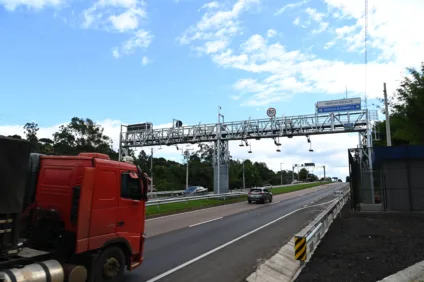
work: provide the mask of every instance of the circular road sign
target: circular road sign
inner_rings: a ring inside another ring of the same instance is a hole
[[[267,111],[267,115],[270,117],[274,117],[276,114],[276,109],[274,108],[269,108]]]

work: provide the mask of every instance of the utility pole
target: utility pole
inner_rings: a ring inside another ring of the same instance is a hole
[[[221,108],[219,105],[218,112],[218,134],[217,143],[216,143],[218,148],[217,149],[217,178],[218,176],[217,183],[217,191],[219,195],[220,193],[220,161],[221,163],[220,156],[221,152],[220,151],[220,138],[221,128],[220,119],[221,115],[220,112]]]
[[[245,189],[245,163],[244,165],[245,161],[243,158],[243,192]]]
[[[192,149],[188,149],[188,147],[184,153],[185,158],[186,156],[186,166],[187,164],[186,171],[186,189],[188,189],[189,185],[189,165],[190,155],[189,150],[194,150]]]
[[[150,191],[152,194],[153,190],[153,148],[151,148],[151,162],[150,166],[151,180],[151,184]]]
[[[300,166],[297,166],[298,170],[298,181],[300,181]]]
[[[390,125],[390,121],[388,105],[387,92],[386,87],[386,83],[384,83],[384,91],[383,89],[384,97],[385,110],[386,122],[386,134],[387,146],[392,146],[391,137]]]
[[[281,185],[282,187],[283,183],[282,168],[282,164],[283,164],[285,163],[280,163],[280,170],[281,182],[280,186]]]
[[[326,174],[326,169],[325,165],[323,166],[324,172],[324,180],[325,182]]]
[[[189,185],[189,162],[188,151],[186,151],[187,153],[187,157],[186,155],[187,160],[186,175],[186,189],[188,189]]]

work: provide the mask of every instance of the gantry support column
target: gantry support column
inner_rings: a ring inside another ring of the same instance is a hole
[[[214,141],[214,156],[213,160],[214,176],[214,193],[216,194],[229,193],[229,147],[228,149],[229,141]]]

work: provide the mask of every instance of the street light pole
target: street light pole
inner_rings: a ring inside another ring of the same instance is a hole
[[[186,166],[187,164],[186,171],[186,189],[188,189],[189,185],[189,158],[190,160],[189,150],[194,150],[192,149],[186,149],[186,151],[182,154],[184,154],[186,158],[186,163],[187,161]]]
[[[390,117],[389,113],[387,96],[386,83],[384,83],[384,91],[383,89],[384,97],[385,110],[386,122],[386,139],[387,145],[388,147],[392,146],[391,138],[390,123]]]
[[[218,164],[217,171],[218,176],[217,183],[217,191],[219,195],[220,193],[220,175],[221,157],[221,134],[221,116],[224,122],[224,115],[223,115],[220,113],[221,107],[220,105],[218,108],[218,125],[217,148],[217,166]]]
[[[186,170],[187,168],[186,173],[186,188],[187,190],[189,186],[188,182],[189,180],[188,181],[189,173],[189,160],[187,156],[187,166]]]
[[[244,166],[245,159],[243,159],[243,192],[245,189],[245,164]]]
[[[283,164],[285,163],[280,163],[280,170],[281,180],[281,184],[280,184],[282,187],[283,183],[282,170],[282,164]]]
[[[150,168],[151,180],[151,184],[150,191],[152,194],[153,190],[153,148],[151,148],[151,161]]]

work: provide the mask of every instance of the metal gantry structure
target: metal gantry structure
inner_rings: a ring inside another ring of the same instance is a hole
[[[318,113],[307,115],[274,117],[262,119],[251,119],[233,122],[221,122],[220,118],[217,123],[183,126],[181,121],[174,120],[173,127],[154,129],[152,123],[143,123],[131,125],[121,125],[119,150],[120,158],[127,153],[129,148],[152,146],[168,146],[182,144],[192,144],[210,142],[214,142],[214,156],[213,160],[214,170],[214,193],[226,193],[229,189],[228,165],[230,157],[228,141],[240,140],[248,145],[248,140],[258,140],[271,138],[275,140],[284,137],[290,138],[298,136],[306,136],[327,134],[359,132],[363,136],[369,137],[371,132],[369,129],[370,111],[366,110],[348,112],[332,113]]]

